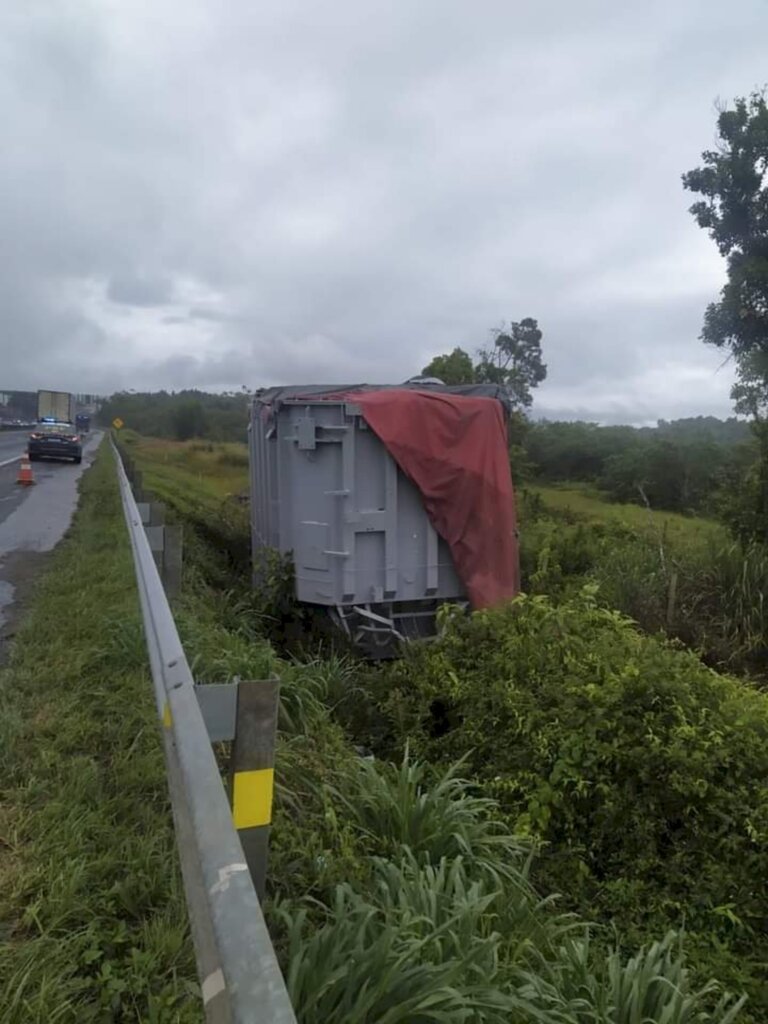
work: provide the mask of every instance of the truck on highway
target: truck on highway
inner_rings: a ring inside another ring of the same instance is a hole
[[[51,420],[64,423],[75,423],[75,407],[76,403],[75,396],[70,393],[45,390],[38,390],[37,421]]]
[[[85,434],[90,431],[90,415],[86,413],[81,412],[76,414],[75,423],[78,433]]]

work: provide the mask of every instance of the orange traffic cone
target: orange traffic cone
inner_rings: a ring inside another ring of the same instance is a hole
[[[28,486],[35,483],[32,472],[31,465],[28,454],[26,453],[22,455],[19,472],[17,479],[17,484]]]

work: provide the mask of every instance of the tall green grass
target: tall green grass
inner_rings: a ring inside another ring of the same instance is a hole
[[[0,816],[0,1020],[5,1024],[123,1021],[198,1022],[201,1012],[166,790],[163,760],[133,578],[133,567],[110,453],[104,450],[83,480],[81,505],[68,537],[57,550],[15,640],[8,666],[0,672]]]
[[[598,583],[601,602],[633,618],[647,633],[663,633],[678,639],[715,667],[764,677],[768,671],[768,548],[760,544],[743,545],[733,541],[717,523],[665,513],[651,513],[637,506],[612,505],[576,491],[542,488],[525,494],[521,503],[522,562],[524,590],[564,597],[576,593],[586,581]]]
[[[187,503],[192,509],[202,505],[210,509],[216,508],[225,499],[248,491],[248,450],[244,444],[197,441],[184,442],[144,437],[130,431],[122,431],[121,443],[145,476],[145,485],[156,492],[159,498],[179,504]]]
[[[677,547],[700,541],[728,541],[728,533],[723,525],[713,520],[666,511],[649,510],[641,505],[616,503],[607,501],[598,490],[587,485],[559,486],[544,486],[529,484],[521,492],[524,508],[531,498],[538,501],[541,507],[566,520],[618,525],[657,537],[663,534],[672,546]]]

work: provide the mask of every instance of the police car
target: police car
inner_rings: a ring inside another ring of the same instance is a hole
[[[79,464],[82,459],[82,442],[79,434],[71,422],[58,421],[52,418],[46,418],[38,421],[28,439],[28,453],[31,462],[44,457],[59,459],[70,459]]]

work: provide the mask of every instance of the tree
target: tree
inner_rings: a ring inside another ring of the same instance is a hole
[[[195,437],[201,437],[205,435],[207,428],[206,416],[201,402],[196,399],[190,399],[182,402],[174,409],[172,420],[176,439],[183,441]]]
[[[754,466],[735,483],[735,492],[731,502],[730,512],[737,533],[743,537],[752,536],[768,542],[768,353],[760,348],[739,356],[737,381],[730,392],[737,412],[751,417],[752,432],[756,440],[758,457]]]
[[[479,361],[475,369],[476,379],[481,382],[495,383],[506,388],[514,405],[518,407],[529,407],[532,403],[531,390],[546,378],[547,369],[542,360],[541,343],[542,333],[535,318],[526,318],[518,322],[512,322],[507,329],[498,329],[492,346],[478,352]]]
[[[436,356],[431,361],[422,371],[423,375],[437,377],[448,385],[459,385],[475,383],[475,373],[471,357],[467,352],[460,347],[456,347],[451,353]]]
[[[699,225],[708,231],[727,262],[728,280],[721,292],[720,300],[707,308],[701,338],[708,343],[727,348],[737,357],[756,351],[768,352],[768,186],[765,181],[768,168],[768,109],[764,93],[756,92],[746,98],[736,99],[733,109],[720,109],[717,121],[719,147],[702,153],[703,165],[682,175],[684,188],[703,197],[689,208]]]
[[[717,121],[719,148],[702,153],[703,166],[683,174],[683,187],[702,196],[690,209],[700,226],[707,230],[727,262],[727,280],[718,302],[710,304],[705,313],[702,341],[729,349],[738,362],[738,380],[732,391],[737,411],[750,415],[758,450],[758,464],[732,505],[739,510],[734,520],[742,523],[741,536],[748,532],[768,541],[768,311],[768,110],[764,92],[753,92],[749,97],[736,99],[733,109],[720,109]]]
[[[530,406],[532,402],[531,390],[546,378],[547,369],[542,360],[541,345],[542,333],[535,319],[526,318],[518,322],[512,322],[507,329],[496,330],[493,345],[477,352],[478,362],[473,366],[471,358],[465,350],[457,346],[451,353],[436,356],[422,371],[424,375],[437,377],[449,385],[456,385],[476,383],[493,383],[505,388],[514,407],[523,408]]]

